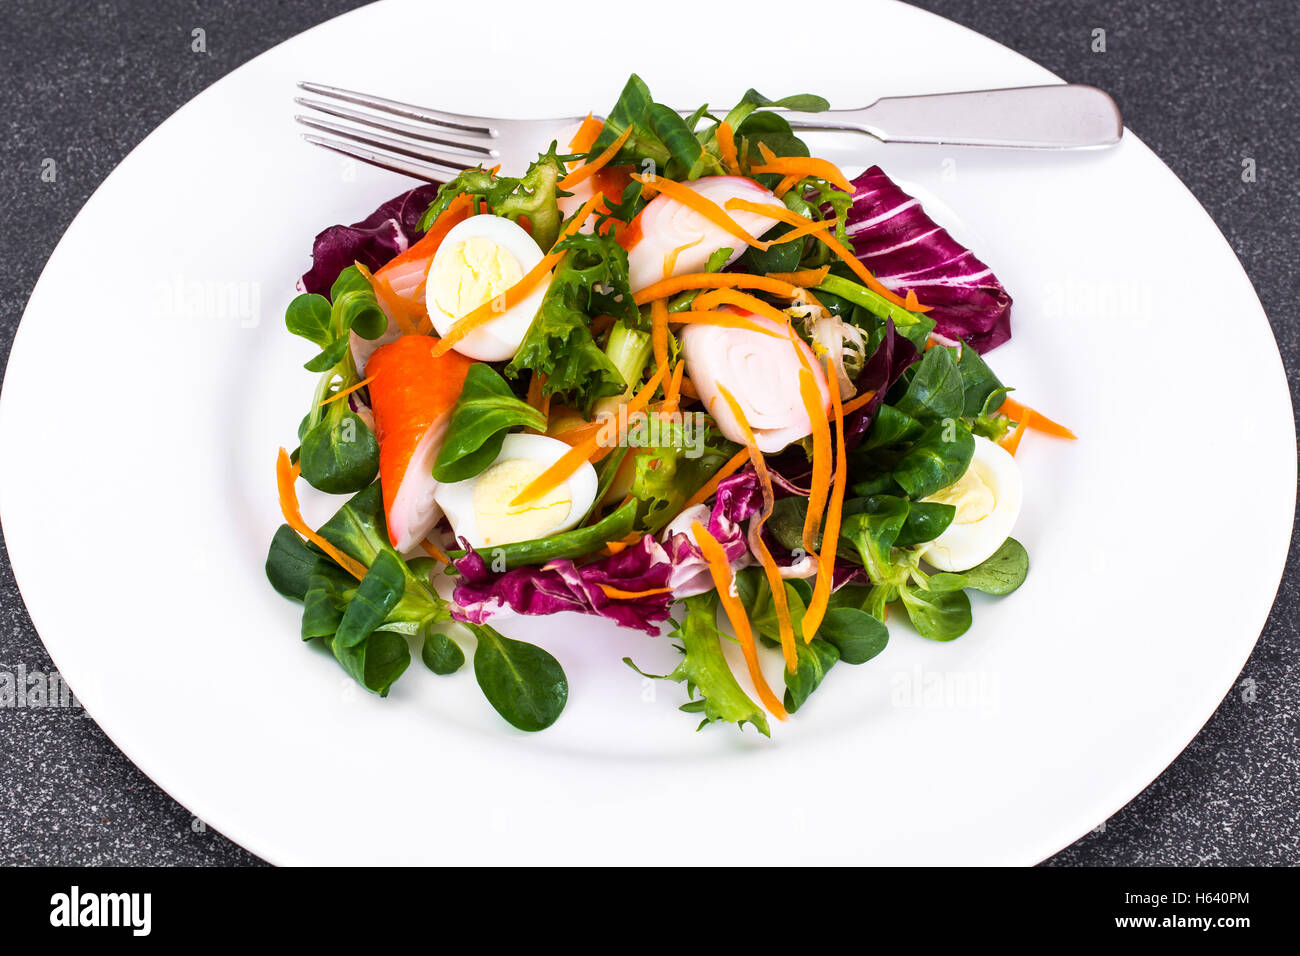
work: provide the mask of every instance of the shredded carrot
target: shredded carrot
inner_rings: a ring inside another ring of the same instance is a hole
[[[785,661],[788,671],[793,674],[797,669],[798,661],[793,626],[783,579],[775,561],[762,537],[762,528],[772,513],[775,501],[770,478],[762,452],[758,448],[752,431],[740,405],[720,381],[717,386],[720,395],[727,404],[741,429],[750,458],[760,483],[764,502],[763,509],[750,529],[748,537],[751,550],[756,551],[770,587]]]
[[[1077,436],[1069,429],[1048,418],[1037,411],[1006,396],[999,410],[1001,414],[1007,416],[1031,429],[1050,435],[1071,440],[1077,440]]]
[[[606,596],[612,599],[634,599],[664,594],[671,593],[672,587],[664,587],[654,588],[637,591],[627,591],[601,582],[599,586]]]
[[[741,173],[733,131],[729,123],[724,120],[718,125],[716,136],[723,165],[727,172],[733,175],[740,175]]]
[[[685,360],[679,360],[674,367],[665,392],[665,398],[660,413],[665,416],[671,416],[677,412],[680,402],[681,387],[685,368]]]
[[[527,403],[541,413],[544,418],[549,418],[549,414],[551,398],[550,394],[544,394],[544,389],[547,379],[545,373],[534,370],[530,378],[527,394]]]
[[[585,462],[602,458],[610,449],[601,445],[604,428],[600,426],[588,437],[581,440],[517,494],[509,503],[514,507],[545,494],[565,481]],[[660,368],[625,406],[629,417],[645,408],[663,378],[665,369]],[[595,423],[604,426],[605,422]]]
[[[744,273],[692,273],[661,280],[635,293],[634,304],[642,305],[655,299],[671,297],[679,292],[698,289],[749,288],[788,298],[799,299],[805,296],[804,290],[791,284],[757,275]]]
[[[681,384],[681,393],[688,398],[695,399],[699,399],[699,394],[692,381],[688,378],[683,377]]]
[[[648,188],[656,190],[673,200],[691,209],[731,235],[749,245],[762,250],[769,248],[770,243],[758,240],[736,222],[721,206],[687,186],[654,174],[632,174],[632,179],[641,183]]]
[[[692,309],[670,314],[669,319],[670,323],[682,325],[693,324],[713,325],[728,328],[735,328],[781,338],[784,332],[769,329],[738,314],[713,310],[696,310]],[[788,318],[784,318],[783,327],[788,326]]]
[[[1017,453],[1023,434],[1027,427],[1027,423],[1022,420],[1016,424],[1015,428],[1001,439],[998,444],[1005,449],[1013,456]]]
[[[592,319],[590,326],[590,331],[594,337],[600,335],[609,329],[615,324],[617,320],[613,315],[603,314]]]
[[[323,551],[338,564],[359,580],[365,578],[367,567],[341,551],[307,525],[301,514],[295,488],[295,483],[299,473],[299,465],[291,463],[287,451],[281,447],[277,459],[277,484],[279,501],[283,517],[291,528]]]
[[[725,552],[717,541],[698,520],[692,523],[692,533],[706,562],[722,605],[742,648],[750,678],[763,705],[780,720],[786,720],[788,715],[779,698],[773,693],[760,668],[754,636],[743,606],[737,596],[732,593],[734,576]]]
[[[799,371],[799,384],[800,396],[810,420],[812,435],[812,478],[802,534],[802,545],[809,554],[815,554],[814,537],[821,523],[831,483],[831,437],[822,396],[816,385],[811,364],[800,342],[792,327],[789,334],[801,367]],[[838,392],[838,382],[832,376],[828,390]]]
[[[427,555],[445,565],[451,565],[450,560],[446,554],[429,540],[427,538],[419,544]]]
[[[676,267],[677,260],[681,253],[699,244],[703,241],[704,237],[701,236],[692,242],[684,244],[673,249],[665,254],[663,274],[665,278],[671,277]]]
[[[594,118],[593,114],[589,113],[568,145],[572,153],[581,154],[589,153],[595,142],[603,129],[604,124]]]
[[[789,324],[789,315],[757,297],[735,289],[723,288],[703,293],[695,299],[693,305],[699,310],[710,310],[720,303],[738,307],[770,319],[782,325]]]
[[[318,408],[338,400],[364,387],[372,382],[374,377],[371,376],[353,385],[348,387],[321,401],[318,405]]]
[[[552,252],[545,256],[525,275],[502,295],[485,302],[455,322],[443,337],[433,345],[433,356],[439,357],[477,328],[495,319],[530,293],[533,287],[543,279],[564,257],[564,253]],[[557,238],[557,244],[577,231],[600,203],[604,201],[603,195],[596,195],[586,202]]]
[[[413,323],[407,305],[395,294],[387,280],[374,275],[360,262],[353,263],[359,272],[370,284],[377,299],[384,307],[384,311],[405,335],[417,334],[418,327]]]
[[[810,288],[821,284],[829,273],[830,269],[828,264],[818,269],[809,269],[786,273],[768,273],[769,278],[777,279],[801,287]]]
[[[875,397],[876,393],[874,390],[870,390],[857,396],[843,406],[842,415],[846,416],[856,411],[870,402]]]
[[[662,377],[668,362],[669,311],[666,299],[655,300],[651,305],[651,317],[652,323],[651,334],[653,355],[656,367],[660,372]]]
[[[830,389],[835,428],[835,464],[833,482],[818,562],[818,571],[813,592],[803,619],[805,641],[810,643],[820,626],[828,606],[842,516],[843,503],[847,482],[847,454],[844,430],[844,410],[837,388],[832,385]],[[828,368],[826,377],[833,382],[835,377]]]
[[[773,191],[774,195],[779,198],[783,197],[793,187],[805,177],[799,173],[793,173],[787,175],[781,180]]]
[[[852,184],[836,165],[827,160],[813,157],[777,157],[767,145],[760,141],[759,148],[764,164],[751,167],[751,174],[775,173],[787,176],[797,174],[802,178],[812,176],[829,182],[845,192],[852,194],[856,191]]]
[[[614,142],[596,157],[577,169],[570,173],[558,183],[559,188],[567,191],[589,178],[606,165],[615,157],[631,135],[633,129],[629,126]]]
[[[824,223],[820,223],[777,204],[752,202],[734,196],[725,203],[725,208],[753,212],[797,226],[804,226],[842,260],[846,263],[862,283],[892,303],[908,309],[908,301],[880,283],[852,252],[834,237]],[[914,294],[910,299],[914,304],[907,310],[920,313],[928,311],[930,307],[923,306],[916,302]]]
[[[708,482],[699,489],[686,501],[681,510],[684,511],[690,508],[703,503],[715,493],[720,482],[738,471],[749,459],[749,449],[743,449],[738,452],[721,467]]]
[[[921,305],[913,289],[908,289],[904,301],[904,306],[908,311],[915,312],[923,312],[929,310]]]
[[[833,218],[820,221],[810,220],[794,228],[790,231],[772,240],[772,245],[777,245],[803,238],[814,233],[823,226],[834,228],[839,222],[839,218]]]

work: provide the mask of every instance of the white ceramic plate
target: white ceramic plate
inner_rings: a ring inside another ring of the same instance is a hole
[[[990,360],[1026,400],[1076,428],[1077,445],[1029,435],[1020,450],[1028,501],[1017,531],[1034,564],[1027,584],[1010,599],[979,601],[974,629],[954,644],[928,643],[898,624],[886,653],[862,668],[838,667],[805,711],[767,740],[720,726],[695,734],[678,685],[645,683],[619,660],[629,654],[651,673],[672,666],[671,644],[573,617],[510,621],[506,632],[545,643],[567,668],[572,698],[560,722],[540,736],[512,732],[484,702],[469,671],[439,679],[415,664],[385,701],[356,690],[331,660],[298,643],[298,607],[272,593],[261,572],[267,543],[279,521],[272,476],[275,448],[290,443],[313,381],[298,367],[312,349],[284,332],[281,316],[319,228],[357,219],[409,184],[304,145],[291,122],[293,82],[303,77],[467,112],[524,116],[568,115],[609,106],[631,68],[666,102],[728,104],[750,84],[776,95],[812,89],[847,107],[884,95],[1050,83],[1051,74],[987,39],[905,5],[841,2],[818,13],[843,23],[849,56],[770,56],[773,29],[752,5],[743,18],[707,4],[647,19],[633,6],[578,2],[551,20],[498,1],[493,17],[530,26],[454,42],[439,4],[393,0],[327,22],[243,66],[175,113],[110,176],[69,228],[33,293],[11,356],[0,409],[0,506],[16,576],[43,641],[91,714],[132,760],[193,813],[274,863],[719,862],[1034,863],[1076,839],[1132,798],[1182,750],[1231,686],[1267,617],[1287,549],[1297,480],[1292,414],[1279,355],[1254,292],[1222,236],[1179,181],[1131,134],[1114,150],[1072,156],[883,146],[864,139],[822,150],[853,169],[875,161],[912,188],[993,267],[1015,297],[1015,338]],[[582,40],[582,23],[631,43]],[[681,48],[685,24],[700,40],[698,57]]]

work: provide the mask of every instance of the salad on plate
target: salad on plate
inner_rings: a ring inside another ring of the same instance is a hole
[[[318,378],[293,451],[279,450],[276,481],[284,522],[272,538],[265,571],[276,590],[302,604],[301,639],[322,645],[361,686],[383,697],[416,656],[437,675],[460,671],[472,646],[474,675],[491,706],[516,729],[542,731],[561,715],[569,693],[564,669],[549,651],[502,634],[508,616],[571,612],[602,617],[677,646],[681,663],[662,678],[684,684],[682,710],[708,723],[751,724],[761,734],[804,707],[832,670],[865,663],[885,649],[891,613],[923,639],[952,641],[972,626],[971,590],[1006,596],[1025,580],[1029,557],[1012,535],[1024,492],[1014,455],[1026,428],[1069,439],[1071,432],[1016,400],[982,356],[1010,338],[1011,298],[988,266],[955,240],[877,166],[850,181],[834,163],[812,156],[778,109],[826,110],[826,100],[806,94],[773,101],[751,90],[726,114],[702,107],[688,118],[658,102],[634,75],[603,122],[590,117],[516,177],[483,167],[400,195],[357,223],[320,232],[285,325],[320,350],[304,367]],[[299,508],[298,481],[345,499],[330,520],[312,529]],[[783,660],[784,687],[772,687],[760,666],[764,654]],[[723,648],[734,640],[744,666],[733,671]]]

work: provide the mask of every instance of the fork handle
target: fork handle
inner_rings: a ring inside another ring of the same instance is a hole
[[[1118,107],[1110,96],[1095,87],[1073,84],[1052,85],[928,95],[883,98],[862,109],[817,112],[781,111],[795,128],[813,130],[848,130],[865,133],[887,142],[1019,148],[1066,149],[1110,146],[1118,142],[1124,129]]]

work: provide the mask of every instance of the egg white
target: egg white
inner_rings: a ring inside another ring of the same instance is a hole
[[[921,555],[927,563],[942,571],[957,572],[969,570],[992,556],[1009,536],[1021,511],[1023,499],[1023,483],[1018,466],[1011,454],[997,444],[981,436],[975,436],[975,451],[965,477],[972,468],[994,495],[993,508],[977,521],[961,522],[956,518],[943,533],[922,547]]]
[[[535,463],[543,470],[554,464],[571,448],[567,443],[542,435],[517,433],[506,435],[500,452],[491,465],[478,475],[463,481],[439,484],[434,494],[435,500],[443,510],[457,538],[464,538],[476,549],[499,546],[539,536],[525,532],[517,537],[500,537],[488,544],[480,528],[474,504],[475,492],[480,480],[496,465],[514,459],[524,459]],[[547,536],[576,527],[595,500],[598,484],[595,468],[585,461],[562,485],[571,503],[567,515],[540,535]]]
[[[455,350],[473,359],[483,361],[505,361],[513,358],[545,296],[550,280],[549,275],[533,287],[527,296],[496,318],[477,328],[454,346]],[[469,217],[450,230],[431,261],[428,275],[432,275],[446,257],[453,255],[460,244],[473,237],[480,237],[494,243],[518,261],[522,274],[526,274],[542,260],[542,251],[524,229],[509,219],[489,214]],[[462,315],[451,315],[438,306],[426,287],[426,306],[435,329],[439,335],[445,335]]]

